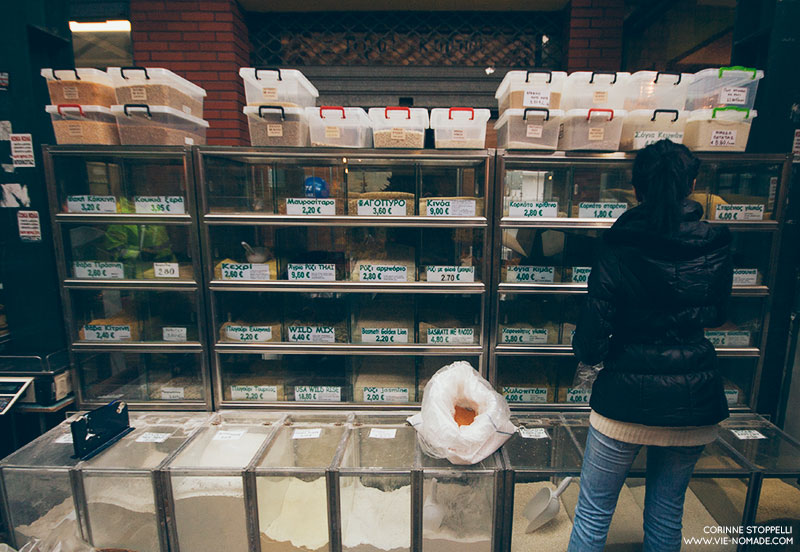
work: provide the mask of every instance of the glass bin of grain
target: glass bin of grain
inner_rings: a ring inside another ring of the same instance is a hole
[[[170,107],[157,105],[135,104],[113,105],[111,109],[116,118],[122,145],[205,145],[208,122]]]
[[[114,85],[110,76],[104,71],[92,68],[87,68],[56,70],[49,68],[43,68],[40,74],[46,79],[51,103],[56,105],[67,104],[94,105],[108,107],[116,103]]]
[[[431,127],[434,131],[436,149],[481,149],[485,148],[486,128],[490,115],[490,109],[474,109],[470,107],[452,107],[450,108],[436,108],[431,111]]]
[[[403,107],[386,107],[384,108],[370,108],[368,113],[372,123],[374,144],[375,148],[393,148],[420,149],[424,147],[425,130],[429,127],[428,109]]]
[[[360,148],[371,147],[372,143],[371,122],[365,111],[358,107],[323,106],[305,108],[309,121],[311,147],[337,147]]]
[[[247,106],[242,109],[247,117],[249,127],[251,146],[287,146],[302,147],[308,145],[308,124],[305,112],[301,107],[285,107],[278,105],[262,105],[258,106]]]
[[[117,104],[141,104],[167,106],[186,114],[198,118],[203,118],[203,101],[207,91],[167,69],[159,68],[131,67],[109,67],[108,72],[115,87]]]
[[[116,145],[120,144],[116,121],[116,119],[108,107],[94,105],[61,104],[59,105],[47,105],[46,111],[51,117],[55,137],[58,144],[82,144],[105,145]]]

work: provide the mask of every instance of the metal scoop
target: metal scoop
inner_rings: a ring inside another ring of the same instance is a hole
[[[430,531],[438,531],[445,515],[445,510],[443,506],[438,503],[438,481],[434,478],[431,483],[430,492],[423,505],[423,527]]]
[[[573,477],[566,477],[560,484],[555,491],[549,488],[541,489],[528,503],[524,509],[523,514],[529,523],[526,529],[526,533],[530,533],[535,531],[540,528],[558,515],[559,507],[559,498],[572,481]]]
[[[264,262],[267,258],[267,252],[266,248],[262,247],[251,247],[247,242],[243,241],[241,243],[246,252],[246,256],[249,263],[259,263]]]

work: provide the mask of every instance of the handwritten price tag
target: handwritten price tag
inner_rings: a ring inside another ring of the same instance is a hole
[[[180,278],[179,269],[179,263],[154,263],[154,273],[156,278]]]

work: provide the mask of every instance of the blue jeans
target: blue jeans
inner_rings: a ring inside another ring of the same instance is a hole
[[[626,478],[631,465],[642,446],[623,442],[609,438],[590,426],[580,480],[580,490],[568,552],[601,552],[604,548],[609,528],[621,488]],[[678,552],[681,547],[683,506],[686,492],[694,467],[702,452],[704,446],[680,447],[664,447],[648,446],[647,455],[643,552]]]

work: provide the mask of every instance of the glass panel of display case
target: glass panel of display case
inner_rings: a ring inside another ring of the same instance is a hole
[[[526,505],[540,492],[546,489],[554,491],[563,480],[562,476],[551,476],[522,472],[516,472],[515,477],[511,542],[511,550],[515,552],[523,552],[531,550],[566,551],[568,546],[573,524],[574,510],[567,511],[566,506],[571,502],[562,496],[558,501],[559,507],[555,517],[538,529],[527,532],[530,521],[524,514]],[[544,438],[530,439],[532,446],[545,446],[544,442],[549,440]],[[574,485],[577,489],[578,483],[574,479],[565,492],[569,493]]]
[[[275,212],[273,182],[274,176],[271,165],[266,162],[261,162],[257,159],[242,159],[234,157],[203,155],[203,176],[207,197],[207,208],[210,213],[256,213],[271,214]]]
[[[419,342],[434,345],[447,345],[451,346],[466,345],[473,345],[482,343],[481,329],[481,295],[440,295],[422,295],[418,298],[419,334]]]
[[[501,271],[501,283],[545,284],[558,283],[571,283],[586,284],[600,240],[601,230],[523,228],[515,228],[502,230]]]
[[[104,352],[102,353],[80,353],[76,355],[80,371],[84,400],[106,402],[116,399],[131,401],[153,400],[160,401],[198,401],[206,399],[202,376],[203,364],[201,354],[168,353],[140,353]]]
[[[175,157],[157,157],[111,156],[86,153],[79,156],[65,155],[53,155],[54,174],[59,197],[60,212],[89,214],[102,213],[122,213],[160,215],[190,214],[187,186],[184,176],[184,158],[179,154]]]
[[[558,397],[557,381],[560,372],[570,372],[569,386],[572,382],[571,377],[578,362],[570,357],[558,357],[510,355],[496,355],[496,366],[497,391],[503,395],[509,403],[513,405],[554,403]]]
[[[419,166],[421,174],[421,192],[419,202],[419,212],[420,216],[443,217],[457,217],[486,216],[485,195],[486,184],[485,179],[485,171],[482,165],[471,166],[462,164],[423,164]]]
[[[346,262],[347,258],[347,232],[344,228],[326,227],[288,227],[276,229],[277,245],[277,254],[281,261],[280,278],[292,281],[324,281],[347,280]]]
[[[524,218],[563,217],[568,216],[569,202],[569,169],[565,166],[540,170],[520,169],[507,169],[504,182],[503,217]]]
[[[481,371],[481,359],[477,356],[445,356],[431,355],[431,356],[422,356],[418,368],[418,379],[417,402],[421,402],[423,397],[424,390],[427,384],[435,373],[442,368],[451,364],[457,361],[466,361],[476,370]]]
[[[603,163],[591,165],[577,165],[572,168],[572,194],[571,217],[576,218],[614,219],[638,204],[631,182],[631,170],[629,165]]]
[[[357,343],[391,345],[401,345],[415,342],[414,300],[424,301],[424,297],[406,296],[395,294],[359,294],[352,297],[352,342]]]
[[[773,543],[778,544],[789,545],[783,550],[790,550],[797,545],[797,528],[800,523],[800,485],[796,476],[782,478],[772,477],[765,477],[762,483],[755,519],[756,525],[774,527],[779,528],[774,532],[765,531],[764,534],[770,534],[774,537]]]
[[[349,159],[348,167],[346,171],[348,200],[348,214],[352,216],[411,216],[415,215],[416,169],[413,164],[396,160],[384,165],[371,166],[362,164],[359,160]]]
[[[194,280],[190,226],[146,224],[81,224],[62,226],[65,241],[64,250],[68,278],[112,280],[118,279]]]
[[[718,348],[743,347],[759,347],[763,309],[763,298],[735,297],[729,301],[727,308],[727,318],[724,324],[716,328],[708,328],[705,332],[706,337]]]
[[[379,283],[394,282],[413,282],[416,278],[416,261],[415,252],[419,238],[419,230],[409,228],[389,228],[365,227],[351,229],[349,238],[350,248],[350,280],[355,281]]]
[[[721,437],[757,468],[764,470],[769,474],[800,474],[800,445],[791,439],[775,426],[764,419],[752,414],[732,414],[730,418],[722,422]]]
[[[736,231],[731,233],[733,241],[731,247],[734,269],[734,278],[733,283],[734,287],[746,286],[767,285],[773,236],[773,233]]]
[[[276,162],[272,167],[271,174],[276,192],[278,213],[291,216],[329,216],[345,214],[345,188],[344,184],[345,174],[342,161],[326,160],[294,160]]]
[[[263,226],[209,226],[209,247],[213,271],[210,277],[215,280],[230,281],[263,281],[279,279],[278,254],[275,228]]]
[[[163,342],[195,342],[199,340],[197,306],[194,292],[169,291],[107,290],[70,290],[77,341],[97,343]]]
[[[563,297],[558,295],[542,294],[514,294],[500,293],[499,298],[499,311],[497,344],[506,345],[556,345],[565,341],[561,337],[561,322],[563,314]]]
[[[704,163],[698,178],[698,184],[702,180],[705,187],[711,187],[711,192],[706,199],[707,219],[733,222],[771,220],[775,220],[775,206],[783,165],[779,163],[771,163],[728,160],[723,163],[711,162]]]
[[[504,445],[504,454],[519,477],[521,471],[530,470],[537,470],[580,471],[582,462],[581,453],[573,439],[572,435],[563,424],[560,415],[543,413],[529,414],[518,413],[512,416],[512,421],[519,429]]]
[[[450,229],[428,228],[421,228],[420,235],[419,281],[454,283],[467,283],[483,281],[482,268],[483,261],[484,231],[470,228]]]

